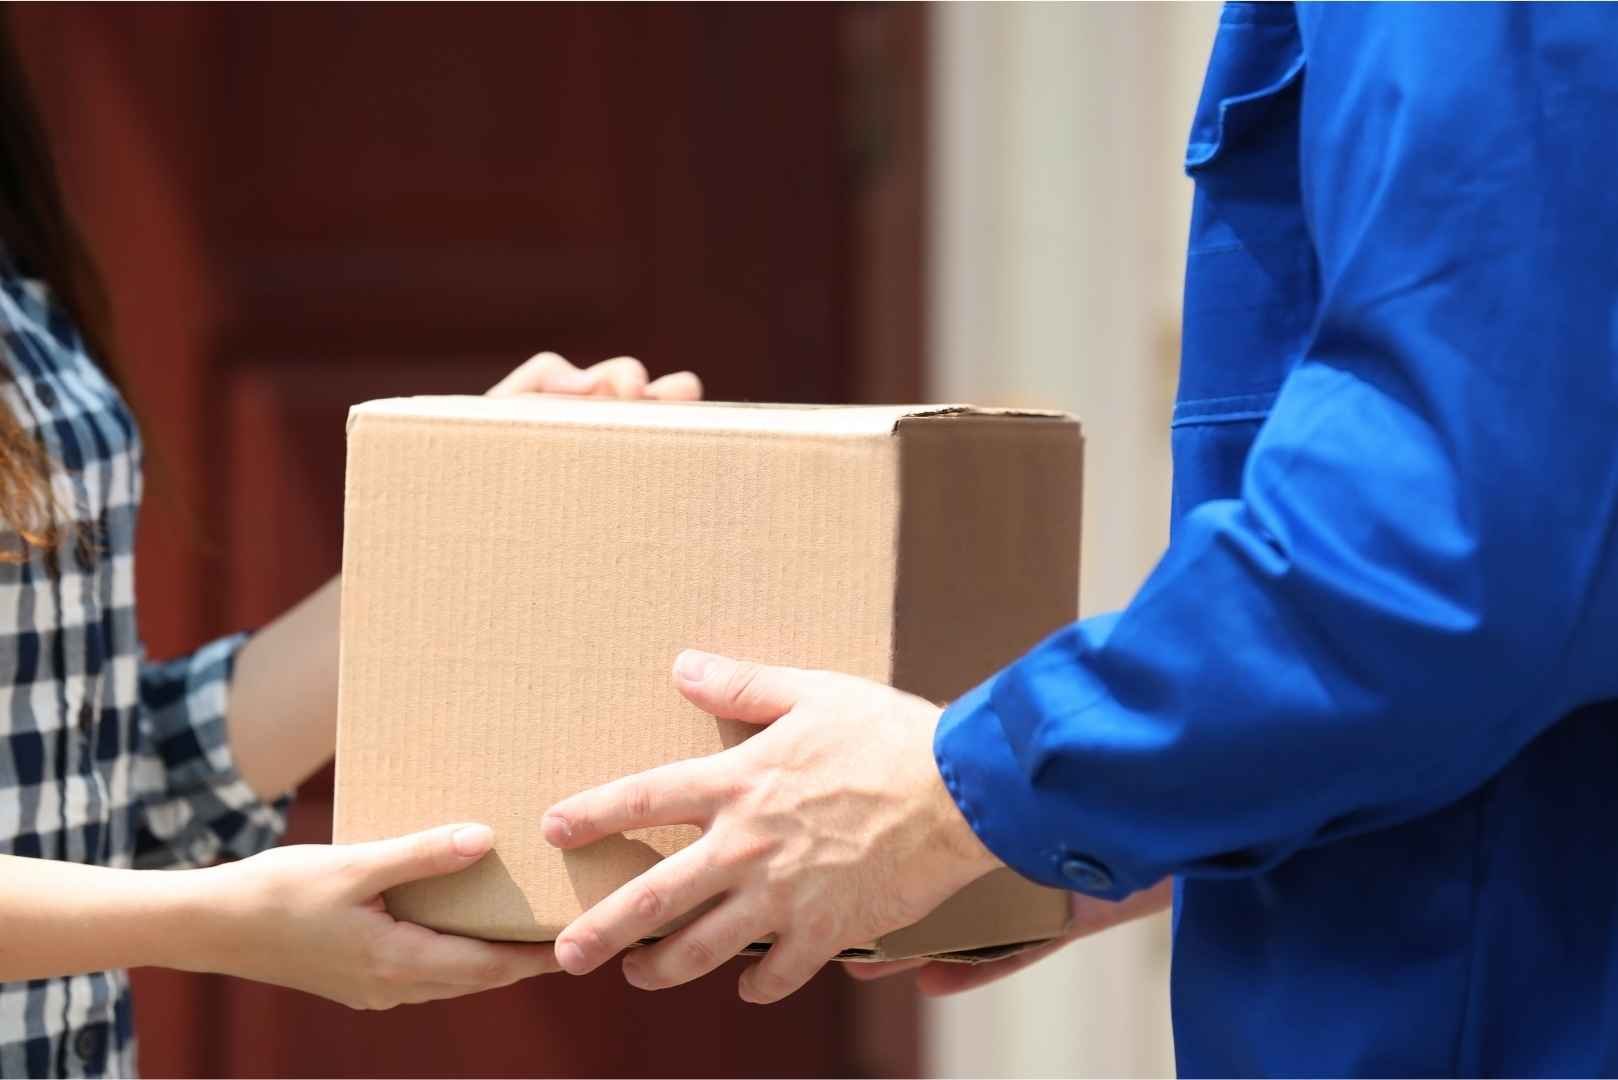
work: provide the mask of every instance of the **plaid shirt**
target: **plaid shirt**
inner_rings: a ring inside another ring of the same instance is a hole
[[[215,642],[186,657],[159,665],[144,661],[134,610],[133,541],[141,489],[140,442],[133,420],[117,392],[85,354],[74,328],[39,287],[0,264],[0,328],[7,379],[0,379],[0,405],[43,444],[52,462],[57,504],[88,526],[94,545],[69,541],[20,565],[0,562],[0,833],[0,852],[115,867],[169,868],[202,865],[224,855],[245,857],[274,843],[284,827],[284,807],[258,800],[234,768],[225,726],[230,676],[241,636]],[[127,973],[109,971],[0,985],[0,1075],[132,1075],[136,1062]]]

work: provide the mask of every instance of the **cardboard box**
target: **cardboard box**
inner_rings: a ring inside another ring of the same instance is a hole
[[[703,714],[675,692],[669,673],[674,655],[687,646],[770,663],[837,670],[884,681],[941,703],[961,693],[1076,616],[1081,470],[1081,431],[1072,417],[952,407],[825,407],[641,403],[531,397],[394,399],[356,406],[349,417],[335,838],[355,842],[468,819],[496,829],[496,850],[465,873],[395,889],[386,899],[393,914],[441,930],[495,939],[550,940],[577,914],[697,834],[691,827],[652,829],[564,853],[545,844],[538,827],[544,809],[567,794],[670,761],[714,753],[753,731]],[[851,959],[937,955],[980,960],[1063,932],[1068,898],[1001,870],[970,886],[921,923],[844,955]]]

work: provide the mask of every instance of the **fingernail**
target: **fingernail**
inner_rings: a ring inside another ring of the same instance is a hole
[[[574,393],[586,393],[595,387],[597,380],[595,376],[587,372],[575,370],[563,373],[556,380],[558,387],[565,392]]]
[[[636,989],[645,990],[649,989],[645,976],[638,964],[633,964],[627,958],[621,969],[626,981]]]
[[[677,656],[674,669],[676,676],[687,682],[701,682],[705,677],[712,662],[715,658],[710,654],[694,650],[684,650]]]
[[[571,839],[572,829],[570,822],[564,817],[548,812],[542,820],[542,832],[548,843],[558,847],[564,845]]]
[[[493,830],[486,825],[476,824],[459,827],[452,835],[451,840],[456,853],[464,857],[478,856],[487,852],[493,844]]]
[[[555,954],[557,962],[562,969],[570,974],[578,975],[584,974],[586,969],[585,960],[582,950],[576,945],[570,942],[559,942],[555,947]]]

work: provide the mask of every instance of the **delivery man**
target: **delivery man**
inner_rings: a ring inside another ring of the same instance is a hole
[[[1618,178],[1618,12],[1603,6],[1228,5],[1187,150],[1196,189],[1186,290],[1183,374],[1174,419],[1174,528],[1163,559],[1126,610],[1067,627],[946,709],[854,678],[685,653],[675,663],[678,688],[710,712],[772,726],[729,751],[616,782],[558,803],[542,823],[548,839],[565,847],[653,823],[697,823],[705,835],[582,915],[557,940],[558,962],[575,974],[592,969],[650,930],[717,897],[719,902],[676,934],[623,960],[630,982],[651,989],[689,981],[768,933],[776,945],[740,978],[743,998],[773,1002],[803,984],[837,951],[913,921],[968,881],[1002,862],[1038,881],[1110,902],[1174,881],[1174,1015],[1179,1066],[1191,1074],[1607,1074],[1618,1072]]]

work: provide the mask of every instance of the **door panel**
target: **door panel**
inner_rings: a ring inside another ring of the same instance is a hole
[[[919,15],[828,6],[427,5],[44,6],[13,9],[14,27],[55,143],[65,190],[107,276],[117,321],[115,366],[139,409],[156,462],[139,546],[141,625],[153,652],[165,656],[233,628],[262,624],[337,571],[341,540],[343,422],[349,404],[375,396],[480,391],[537,348],[554,347],[584,362],[634,352],[656,371],[692,366],[720,399],[855,400],[869,386],[912,397],[917,310],[873,314],[862,297],[917,296],[918,153],[908,142],[909,173],[872,176],[853,168],[848,133],[850,55],[867,76],[886,54],[871,46],[897,34],[892,54],[915,58]],[[758,1010],[735,997],[737,966],[684,989],[647,996],[627,988],[613,966],[584,980],[553,976],[477,997],[377,1014],[355,1013],[302,994],[215,977],[137,972],[142,1068],[152,1075],[825,1075],[916,1070],[914,1005],[904,990],[858,988],[833,969],[784,1005]],[[288,840],[320,843],[330,836],[330,772],[303,785]],[[857,249],[893,235],[902,281],[873,281]],[[888,342],[902,362],[877,369],[855,354],[856,339]]]

